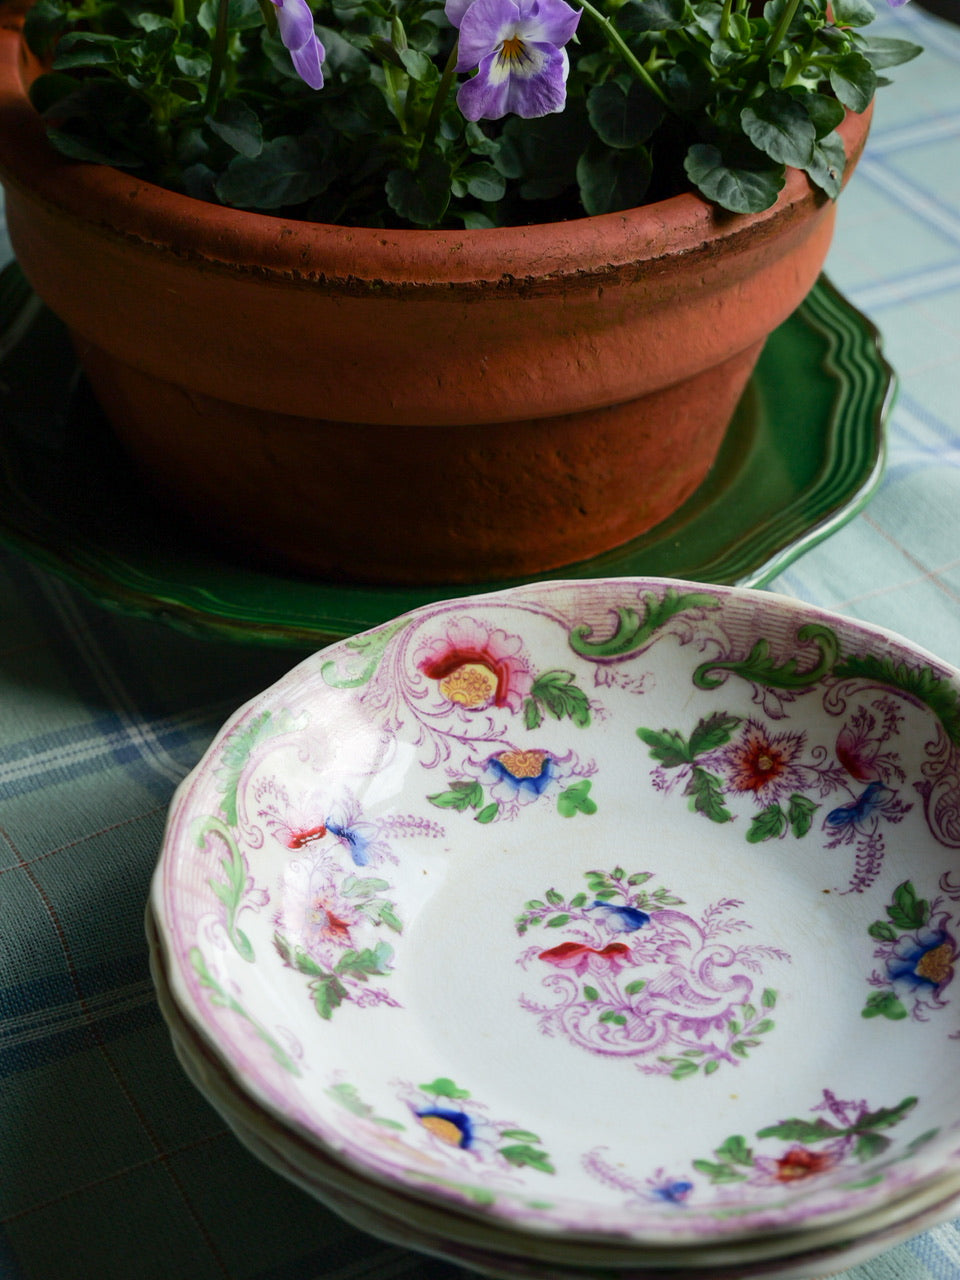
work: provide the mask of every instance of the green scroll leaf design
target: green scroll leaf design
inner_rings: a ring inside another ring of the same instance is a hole
[[[203,848],[209,835],[217,836],[227,848],[219,863],[224,880],[210,879],[206,882],[225,908],[224,925],[231,943],[241,958],[251,963],[255,961],[254,948],[249,939],[236,923],[247,884],[247,871],[241,853],[230,828],[218,818],[211,815],[199,819],[194,826],[194,837],[197,847]]]
[[[192,947],[189,953],[190,962],[202,986],[210,992],[211,1003],[217,1007],[229,1009],[247,1021],[259,1037],[269,1049],[273,1058],[282,1069],[297,1077],[302,1073],[294,1060],[264,1026],[251,1016],[237,1000],[222,988],[209,971],[202,953],[199,947]]]
[[[960,747],[960,694],[947,678],[938,676],[930,666],[912,667],[903,662],[897,663],[889,656],[866,655],[845,657],[834,667],[834,675],[840,678],[859,678],[900,691],[926,705],[939,720],[950,741]]]
[[[449,1098],[455,1100],[465,1100],[470,1098],[470,1092],[458,1087],[452,1079],[445,1077],[438,1077],[434,1081],[418,1086],[424,1092],[439,1097]]]
[[[693,608],[715,609],[720,607],[720,600],[711,594],[699,592],[682,593],[675,588],[668,588],[660,600],[652,591],[643,594],[644,610],[642,614],[632,607],[617,608],[618,624],[613,635],[606,640],[591,642],[592,626],[582,624],[573,628],[568,641],[573,651],[586,658],[624,658],[640,650],[654,634],[675,616]]]
[[[548,1153],[527,1143],[517,1143],[498,1148],[499,1154],[505,1158],[509,1163],[519,1168],[530,1167],[549,1174],[555,1173],[555,1168],[550,1161]]]
[[[754,817],[747,832],[746,838],[749,843],[758,843],[767,841],[784,835],[788,826],[788,820],[779,803],[775,802],[768,806]]]
[[[222,790],[221,808],[226,822],[233,827],[237,822],[237,791],[242,773],[255,748],[269,738],[291,730],[296,727],[298,720],[285,710],[281,710],[276,713],[266,710],[230,734],[224,744],[216,774]]]
[[[591,716],[588,696],[574,683],[574,673],[560,669],[551,669],[538,676],[533,685],[524,706],[524,718],[527,729],[536,729],[542,723],[544,712],[558,720],[568,717],[577,727],[584,728],[590,726]]]
[[[810,623],[800,627],[796,633],[798,642],[803,645],[810,644],[815,646],[819,655],[815,663],[802,669],[797,658],[789,658],[778,665],[771,657],[769,641],[762,637],[757,640],[747,658],[743,660],[709,661],[700,665],[693,674],[693,682],[699,688],[709,690],[721,685],[725,677],[714,673],[727,671],[763,686],[787,690],[797,690],[816,684],[830,672],[839,657],[839,643],[834,630],[821,624]]]
[[[814,814],[820,805],[799,793],[795,793],[790,796],[787,812],[787,820],[795,838],[801,838],[808,833],[811,828]]]
[[[334,688],[349,689],[360,687],[368,682],[374,674],[388,645],[397,633],[409,624],[410,618],[402,618],[388,625],[353,638],[345,642],[345,647],[353,652],[343,658],[326,660],[321,667],[321,674],[326,684]]]

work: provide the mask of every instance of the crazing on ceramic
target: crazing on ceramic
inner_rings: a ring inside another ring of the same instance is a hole
[[[960,1142],[953,1092],[960,1021],[952,996],[960,890],[950,866],[960,842],[960,716],[956,675],[893,637],[763,594],[650,579],[539,585],[426,607],[314,656],[236,715],[176,797],[155,884],[154,903],[177,998],[249,1094],[285,1122],[381,1177],[531,1226],[668,1239],[819,1222],[861,1212],[944,1171]]]

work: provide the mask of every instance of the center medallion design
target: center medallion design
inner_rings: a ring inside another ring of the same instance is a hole
[[[738,899],[721,899],[707,908],[698,920],[680,909],[686,903],[663,886],[653,887],[654,872],[629,873],[618,868],[586,872],[586,889],[567,897],[551,887],[542,898],[529,900],[515,922],[519,936],[538,930],[541,942],[524,950],[517,962],[536,978],[549,998],[545,1003],[523,993],[521,1006],[538,1017],[542,1034],[562,1036],[585,1050],[602,1055],[634,1058],[640,1071],[680,1079],[698,1074],[711,1075],[724,1063],[738,1065],[773,1029],[777,990],[763,982],[763,969],[772,962],[790,962],[788,953],[774,946],[740,942],[735,936],[753,927],[735,912],[744,904]],[[552,929],[556,940],[544,946]]]

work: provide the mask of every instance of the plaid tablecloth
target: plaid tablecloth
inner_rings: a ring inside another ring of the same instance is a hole
[[[17,554],[0,553],[0,1276],[14,1280],[378,1280],[406,1276],[451,1280],[464,1272],[383,1245],[354,1231],[252,1159],[185,1079],[174,1058],[151,989],[143,930],[143,908],[170,795],[230,710],[280,676],[300,655],[193,639],[162,626],[107,612]],[[827,273],[878,326],[901,383],[884,483],[864,513],[797,562],[772,585],[778,590],[891,627],[960,666],[960,29],[913,6],[884,14],[876,32],[912,38],[927,47],[923,58],[895,71],[896,85],[881,93],[868,152],[842,202]],[[956,1280],[960,1275],[960,1223],[940,1227],[847,1274],[850,1280]]]

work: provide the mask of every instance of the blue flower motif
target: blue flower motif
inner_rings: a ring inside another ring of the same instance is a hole
[[[531,799],[543,794],[555,776],[556,766],[552,756],[546,751],[532,749],[503,751],[487,760],[487,769],[497,778],[494,785],[505,784],[508,791],[523,799]]]
[[[328,819],[326,826],[326,830],[346,846],[355,865],[361,867],[368,865],[370,857],[369,847],[372,841],[362,833],[358,828],[340,824]]]
[[[682,1180],[669,1180],[652,1188],[652,1193],[656,1198],[669,1203],[682,1204],[693,1189],[693,1185],[690,1181]]]
[[[464,1149],[470,1149],[474,1139],[474,1126],[471,1117],[464,1111],[436,1107],[420,1109],[415,1112],[421,1124],[443,1142]]]
[[[887,974],[894,988],[914,992],[930,989],[940,990],[948,984],[953,976],[953,966],[956,952],[952,941],[943,930],[923,928],[915,933],[901,936],[886,962]]]
[[[625,905],[618,905],[596,900],[593,904],[593,908],[598,910],[607,928],[614,932],[628,933],[637,931],[649,922],[651,918],[649,914],[639,909]]]

